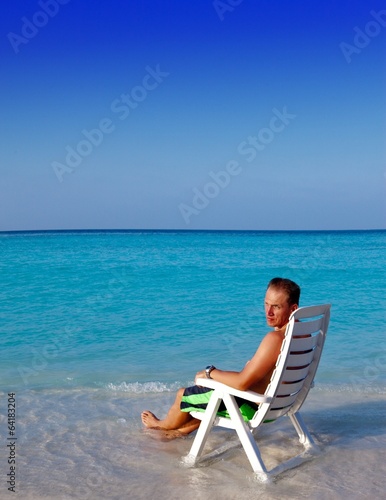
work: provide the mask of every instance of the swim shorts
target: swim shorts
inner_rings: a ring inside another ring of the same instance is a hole
[[[213,390],[195,385],[196,386],[189,387],[185,389],[181,402],[180,408],[182,412],[199,411],[204,412],[210,399]],[[241,398],[235,397],[236,402],[239,407],[244,420],[247,421],[251,420],[258,409],[258,404],[245,400]],[[222,400],[216,415],[229,418],[229,414]]]

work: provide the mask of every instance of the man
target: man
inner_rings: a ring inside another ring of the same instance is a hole
[[[285,330],[290,316],[298,307],[300,295],[300,289],[298,285],[289,279],[281,278],[274,278],[269,282],[265,297],[265,312],[268,325],[273,329],[266,334],[252,359],[248,361],[240,372],[224,371],[210,366],[196,374],[196,379],[207,377],[242,391],[250,390],[263,394],[267,388],[279,354],[284,337]],[[175,401],[164,419],[159,419],[149,411],[142,412],[141,416],[143,424],[148,428],[164,431],[168,437],[184,436],[197,429],[201,421],[192,417],[189,412],[193,410],[199,410],[204,411],[213,390],[198,386],[193,387],[179,389]],[[258,406],[240,398],[236,398],[244,419],[251,420]],[[226,407],[222,404],[218,410],[218,415],[226,415]]]

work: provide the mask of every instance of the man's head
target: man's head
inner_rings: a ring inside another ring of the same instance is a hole
[[[265,299],[265,310],[267,322],[269,326],[279,329],[286,325],[292,312],[296,310],[298,307],[300,296],[300,287],[294,282],[288,279],[282,278],[273,278],[268,284]]]

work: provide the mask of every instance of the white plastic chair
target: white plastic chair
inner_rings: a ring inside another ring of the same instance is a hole
[[[277,362],[269,385],[263,395],[250,391],[240,391],[210,379],[197,379],[196,384],[214,389],[205,412],[190,412],[194,418],[202,420],[189,453],[183,460],[188,465],[194,465],[205,458],[201,455],[213,425],[235,430],[245,451],[252,468],[259,480],[268,481],[273,476],[298,465],[318,451],[317,447],[299,413],[300,408],[305,400],[312,385],[319,362],[328,328],[331,305],[300,307],[291,315]],[[263,461],[253,433],[263,422],[275,420],[285,415],[289,416],[305,449],[302,453],[268,471]],[[251,421],[245,422],[235,401],[235,396],[260,404],[258,409]],[[217,411],[222,400],[229,412],[230,418],[217,416]]]

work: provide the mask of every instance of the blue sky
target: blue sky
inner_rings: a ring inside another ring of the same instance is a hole
[[[9,0],[2,2],[0,22],[1,91],[0,230],[85,229],[361,229],[386,228],[386,164],[385,143],[386,121],[386,5],[379,1],[254,1],[250,0],[180,1],[132,1],[48,0],[16,2]]]

